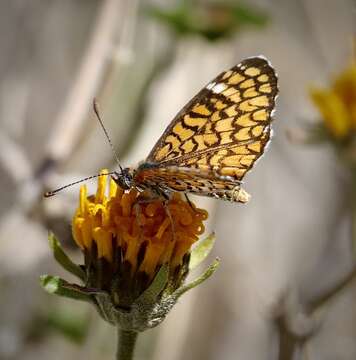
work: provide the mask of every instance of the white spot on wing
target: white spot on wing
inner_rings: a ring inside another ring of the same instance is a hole
[[[217,84],[214,82],[210,82],[212,83],[210,83],[205,87],[209,90],[210,90]]]
[[[218,94],[225,90],[226,90],[227,86],[223,83],[219,83],[215,85],[211,90],[216,94]]]

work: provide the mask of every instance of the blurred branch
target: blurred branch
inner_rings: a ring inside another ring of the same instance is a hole
[[[275,322],[279,335],[279,360],[292,360],[297,349],[302,347],[307,340],[316,332],[319,327],[320,323],[319,319],[314,315],[316,314],[307,311],[307,307],[302,302],[298,291],[290,288],[281,298],[279,304],[276,308],[275,315]]]
[[[325,128],[320,122],[312,124],[307,124],[309,123],[304,122],[302,127],[290,127],[286,129],[286,135],[289,141],[295,144],[304,145],[314,145],[327,144],[330,139],[330,135]]]
[[[351,199],[351,206],[350,204],[351,212],[351,226],[352,246],[353,258],[355,261],[356,257],[356,174],[354,170],[352,172],[352,178]]]
[[[278,359],[281,360],[292,360],[297,346],[298,341],[287,329],[283,320],[283,318],[279,318],[278,320],[277,318],[277,326],[279,334],[279,354]]]
[[[351,271],[343,277],[333,286],[327,291],[315,298],[307,304],[302,304],[297,294],[292,291],[283,297],[281,303],[275,322],[279,333],[279,360],[292,360],[297,349],[301,349],[303,353],[307,353],[304,349],[307,345],[310,339],[318,330],[320,326],[320,312],[334,301],[336,297],[339,297],[343,291],[345,291],[356,278],[356,265]]]
[[[310,306],[312,313],[314,313],[324,307],[331,303],[335,298],[341,294],[341,292],[345,291],[348,286],[353,282],[356,277],[356,266],[351,272],[347,274],[344,278],[340,279],[338,283],[328,291],[315,299],[311,302]]]
[[[23,150],[19,145],[15,142],[4,132],[0,131],[0,161],[2,165],[16,182],[23,182],[32,175],[32,170],[25,152]]]
[[[51,135],[49,137],[46,150],[46,163],[50,162],[52,166],[68,157],[71,153],[77,141],[85,120],[85,116],[90,108],[104,74],[112,57],[114,36],[118,28],[119,1],[115,0],[105,0],[100,3],[101,8],[96,20],[90,40],[76,79],[63,108],[55,122]]]
[[[135,129],[135,132],[124,141],[126,139],[123,139],[123,145],[121,146],[125,151],[121,154],[124,156],[132,150],[132,147],[136,138],[135,136],[140,129],[144,122],[145,117],[147,112],[148,100],[150,94],[149,90],[154,82],[168,69],[173,62],[175,57],[178,43],[176,37],[173,37],[169,43],[168,47],[164,51],[154,64],[153,67],[148,75],[139,92],[138,101],[136,106],[133,112],[132,117],[128,123],[131,123],[132,128]]]

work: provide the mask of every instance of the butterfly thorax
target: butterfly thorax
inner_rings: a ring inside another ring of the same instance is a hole
[[[164,183],[164,179],[160,179],[160,177],[156,178],[152,181],[151,174],[156,172],[159,168],[159,165],[151,162],[143,161],[145,162],[141,162],[133,174],[133,184],[139,191],[150,190],[153,194],[167,198],[168,195],[166,187]]]

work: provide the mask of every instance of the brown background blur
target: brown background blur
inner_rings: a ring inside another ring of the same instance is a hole
[[[271,61],[279,76],[280,91],[274,125],[274,137],[268,152],[246,179],[245,187],[252,195],[252,201],[245,206],[198,198],[199,204],[208,208],[211,214],[209,228],[216,230],[217,242],[212,254],[222,259],[221,267],[209,281],[183,298],[161,327],[145,333],[140,339],[136,359],[173,360],[184,359],[265,360],[277,358],[278,339],[273,317],[273,310],[284,292],[295,289],[307,300],[324,289],[351,267],[349,220],[347,216],[345,180],[329,147],[307,147],[289,142],[286,129],[301,127],[303,122],[319,117],[308,99],[308,87],[312,84],[325,85],[332,74],[340,72],[351,60],[351,39],[356,29],[356,3],[352,0],[257,0],[244,2],[268,14],[269,22],[263,29],[247,28],[226,39],[211,43],[197,36],[176,39],[166,27],[143,14],[144,1],[104,0],[2,0],[0,6],[0,355],[1,360],[59,359],[111,359],[115,346],[115,331],[101,321],[88,305],[50,296],[39,287],[38,276],[44,273],[63,274],[51,256],[47,243],[47,229],[54,230],[74,258],[80,261],[80,254],[70,242],[70,217],[76,207],[77,187],[44,201],[40,198],[43,191],[98,172],[103,167],[115,167],[113,156],[91,109],[92,97],[98,97],[106,125],[124,165],[133,165],[144,159],[161,133],[181,107],[202,87],[220,72],[249,56],[263,54]],[[308,346],[309,360],[356,360],[356,287],[352,287],[334,301],[324,318],[321,329]],[[172,7],[176,2],[163,0],[150,3]]]

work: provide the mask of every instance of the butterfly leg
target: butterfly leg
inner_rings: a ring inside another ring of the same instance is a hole
[[[187,194],[185,192],[184,195],[188,203],[192,210],[196,210],[195,209]]]
[[[176,240],[175,235],[175,229],[172,215],[170,211],[168,206],[168,202],[170,198],[169,194],[159,190],[160,189],[155,189],[155,192],[152,192],[149,196],[140,198],[139,197],[134,205],[135,212],[138,219],[139,219],[139,215],[142,213],[141,206],[141,205],[150,203],[151,202],[158,199],[163,199],[162,203],[167,216],[169,219],[171,224],[173,240],[175,241]],[[144,224],[138,224],[141,228]]]
[[[155,190],[160,197],[164,198],[163,204],[166,214],[169,219],[171,224],[172,234],[172,239],[175,243],[176,239],[175,228],[173,218],[171,213],[169,209],[168,203],[170,199],[171,192],[158,188],[155,189]]]
[[[136,202],[133,207],[134,209],[138,225],[142,230],[143,224],[141,224],[140,220],[140,216],[143,212],[142,211],[141,204],[143,203],[139,202]]]
[[[169,209],[168,204],[168,200],[165,200],[163,203],[164,208],[167,216],[169,219],[171,224],[172,234],[172,239],[175,243],[176,240],[175,227],[172,215]]]
[[[133,206],[135,213],[136,217],[138,220],[138,224],[142,229],[143,225],[143,224],[140,223],[140,215],[143,213],[141,205],[148,204],[153,201],[158,199],[159,197],[154,193],[147,195],[143,195],[142,192],[136,200]]]
[[[167,216],[169,218],[171,225],[173,242],[174,241],[176,240],[175,229],[173,218],[168,206],[168,203],[170,199],[170,192],[164,190],[157,187],[153,189],[152,190],[148,197],[144,197],[140,199],[139,198],[134,206],[151,202],[153,200],[154,200],[158,199],[163,200],[162,203]],[[138,214],[137,211],[136,214]]]

